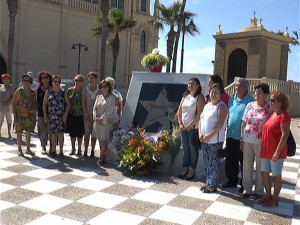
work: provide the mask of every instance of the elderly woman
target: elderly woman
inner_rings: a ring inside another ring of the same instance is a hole
[[[192,180],[194,177],[199,155],[198,146],[193,146],[192,143],[193,133],[198,131],[198,126],[199,118],[204,106],[205,102],[204,97],[201,93],[202,89],[200,82],[197,78],[191,78],[188,82],[187,89],[183,95],[182,99],[179,106],[178,113],[178,118],[179,126],[181,133],[181,138],[184,155],[183,153],[183,165],[182,163],[183,168],[181,173],[177,176],[181,179]]]
[[[69,134],[71,138],[72,152],[68,155],[75,155],[76,150],[75,147],[75,143],[77,138],[78,147],[77,156],[81,156],[81,150],[82,140],[84,133],[84,122],[83,118],[82,97],[82,93],[84,82],[84,76],[82,75],[76,75],[74,79],[75,84],[76,85],[68,89],[67,93],[70,100],[71,107],[70,108],[68,123],[67,125]]]
[[[250,198],[254,200],[261,199],[263,192],[263,187],[262,180],[260,172],[261,163],[260,156],[261,146],[262,128],[270,116],[273,111],[270,105],[266,100],[266,99],[269,94],[269,88],[268,84],[262,83],[254,87],[255,91],[254,92],[255,101],[247,104],[242,120],[241,133],[241,138],[240,147],[243,152],[243,185],[245,192],[240,197],[246,198]],[[256,162],[255,185],[254,193],[252,193],[253,181],[254,163],[254,159]]]
[[[43,104],[44,98],[46,91],[51,90],[52,86],[52,78],[49,72],[47,71],[43,71],[39,72],[38,77],[39,86],[36,93],[37,99],[38,120],[38,131],[41,144],[42,148],[41,154],[46,154],[46,146],[49,138],[50,144],[50,149],[52,148],[51,141],[51,135],[49,131],[48,125],[44,120]]]
[[[99,140],[100,148],[100,157],[97,163],[100,167],[106,159],[108,144],[108,140],[111,133],[113,129],[113,121],[116,103],[116,98],[114,94],[112,94],[112,88],[111,83],[106,80],[102,80],[99,84],[99,87],[101,91],[101,94],[97,96],[94,106],[93,111],[94,127],[95,137]]]
[[[209,92],[210,102],[205,105],[201,114],[199,124],[199,138],[202,143],[202,147],[205,170],[206,180],[206,184],[199,189],[205,193],[209,193],[216,192],[217,190],[219,171],[219,157],[218,152],[222,149],[223,143],[225,139],[225,132],[226,122],[228,115],[228,110],[226,105],[221,99],[222,88],[217,84],[216,84],[211,87]]]
[[[264,207],[271,207],[278,206],[278,197],[280,193],[282,185],[282,174],[283,162],[287,155],[287,147],[286,143],[288,138],[290,127],[291,117],[287,111],[290,105],[288,98],[283,92],[279,91],[274,91],[271,93],[270,102],[271,106],[274,112],[273,113],[263,127],[262,136],[262,143],[260,155],[261,161],[261,172],[263,184],[266,192],[266,196],[261,202]],[[274,191],[272,196],[271,192],[271,182],[270,171],[274,179]]]
[[[4,120],[4,116],[6,119],[8,131],[8,136],[11,140],[11,134],[12,114],[12,102],[14,93],[14,89],[10,83],[10,75],[8,74],[2,74],[1,77],[3,84],[0,84],[0,138],[1,136],[1,130]]]
[[[59,157],[63,159],[64,157],[63,151],[64,137],[64,133],[66,130],[66,124],[68,113],[70,109],[70,101],[68,97],[66,92],[60,88],[61,79],[59,75],[52,75],[52,86],[53,86],[51,90],[46,91],[44,98],[43,106],[44,118],[45,122],[48,123],[49,129],[51,133],[52,150],[49,155],[52,157],[56,157],[57,153],[56,152],[56,145],[57,141],[59,142],[60,152]]]
[[[13,99],[13,110],[15,126],[17,134],[18,155],[23,157],[23,153],[21,148],[22,140],[22,133],[25,129],[26,135],[26,143],[27,149],[25,153],[31,155],[36,155],[30,149],[31,132],[33,132],[35,126],[36,120],[36,102],[35,91],[30,88],[30,86],[33,81],[31,76],[25,73],[22,77],[23,86],[18,89],[15,93]]]
[[[92,135],[93,119],[93,107],[97,96],[100,95],[100,90],[97,85],[97,74],[94,72],[90,72],[88,75],[88,84],[84,89],[83,87],[82,96],[82,104],[84,119],[84,145],[85,149],[83,157],[86,158],[88,155],[88,149],[91,133]],[[90,158],[94,158],[94,152],[96,141],[96,137],[91,136],[91,149]]]

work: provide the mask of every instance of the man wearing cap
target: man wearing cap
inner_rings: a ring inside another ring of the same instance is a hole
[[[1,129],[4,121],[4,117],[6,118],[8,131],[8,136],[11,140],[11,135],[12,115],[12,102],[14,93],[14,89],[12,85],[10,83],[10,75],[6,73],[6,74],[1,75],[1,77],[3,84],[0,84],[0,138],[1,136]]]

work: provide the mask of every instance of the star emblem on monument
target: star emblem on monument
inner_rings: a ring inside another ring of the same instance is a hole
[[[140,101],[141,105],[147,110],[148,114],[146,119],[143,125],[141,125],[145,128],[157,122],[163,127],[168,130],[171,129],[170,116],[175,114],[173,113],[176,112],[178,108],[178,104],[179,103],[175,102],[168,101],[167,94],[165,86],[164,86],[155,101]]]

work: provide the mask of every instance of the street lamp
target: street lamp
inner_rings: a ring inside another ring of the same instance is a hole
[[[81,53],[81,48],[84,48],[84,51],[88,51],[88,46],[81,44],[81,42],[77,43],[79,44],[72,44],[72,48],[70,49],[75,50],[78,48],[78,53],[79,51],[78,56],[78,64],[77,73],[80,74],[80,69]]]
[[[181,74],[183,71],[183,67],[184,51],[184,45],[185,35],[185,31],[188,29],[191,31],[193,31],[196,27],[196,26],[193,21],[192,18],[190,21],[188,25],[188,28],[187,28],[186,24],[186,20],[187,19],[183,18],[183,26],[182,30],[183,32],[182,41],[181,56],[180,71]]]

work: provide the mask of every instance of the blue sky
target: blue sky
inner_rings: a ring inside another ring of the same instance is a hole
[[[287,25],[290,36],[292,36],[292,31],[300,29],[300,15],[299,0],[224,0],[216,0],[212,1],[206,0],[187,0],[186,9],[198,14],[194,21],[201,33],[195,37],[186,36],[185,41],[185,55],[183,72],[204,73],[213,73],[213,66],[211,62],[214,58],[215,44],[215,39],[212,37],[218,29],[218,25],[221,24],[221,29],[223,33],[234,33],[246,26],[250,25],[250,20],[253,16],[253,12],[256,11],[256,18],[262,18],[262,23],[265,29],[276,32],[279,30],[284,31]],[[299,46],[292,46],[289,54],[288,75],[288,80],[300,81],[299,67],[300,55],[300,50]],[[160,32],[159,49],[165,53],[166,45],[165,33]],[[160,0],[160,3],[167,5],[171,4],[174,0]],[[180,64],[178,61],[177,65],[178,69]],[[181,44],[178,51],[180,53]],[[165,32],[169,29],[166,27]]]

